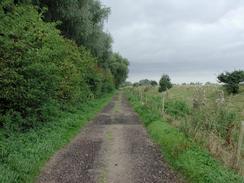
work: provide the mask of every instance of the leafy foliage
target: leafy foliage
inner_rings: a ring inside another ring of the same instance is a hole
[[[175,117],[175,118],[180,117],[184,117],[188,114],[190,113],[190,109],[189,108],[185,102],[180,100],[168,100],[170,101],[166,101],[165,105],[165,109],[166,113],[167,113]]]
[[[71,105],[76,105],[86,102],[92,98],[98,97],[113,90],[116,81],[116,87],[127,77],[128,67],[128,61],[118,59],[113,61],[116,65],[114,74],[108,69],[103,68],[99,66],[98,59],[88,50],[82,46],[80,48],[72,41],[64,38],[60,35],[60,31],[56,29],[56,23],[47,23],[42,20],[42,17],[32,5],[27,2],[15,5],[16,2],[6,0],[1,2],[0,7],[0,16],[1,20],[0,25],[0,92],[0,127],[10,130],[24,130],[36,126],[49,119],[54,108],[66,109]]]
[[[167,75],[162,75],[162,76],[159,82],[159,92],[163,92],[167,90],[168,89],[172,88],[173,85],[172,84],[170,80],[170,77]]]
[[[150,82],[152,86],[157,86],[158,85],[157,81],[151,80]]]
[[[101,2],[97,0],[51,0],[53,1],[45,0],[35,0],[34,4],[39,6],[41,8],[39,9],[48,8],[44,16],[44,20],[49,21],[58,21],[60,22],[58,26],[64,36],[75,41],[79,46],[83,46],[89,49],[94,56],[98,58],[98,64],[103,67],[108,67],[108,61],[112,53],[111,47],[112,41],[111,36],[107,33],[103,31],[103,22],[107,19],[110,12],[110,9],[101,4]]]
[[[147,79],[143,79],[141,80],[137,83],[133,83],[136,85],[141,86],[157,86],[158,84],[156,81]]]
[[[13,132],[10,137],[4,137],[4,133],[0,132],[0,183],[30,183],[35,182],[37,177],[45,162],[49,160],[52,155],[70,141],[93,117],[111,100],[113,93],[112,93],[95,100],[89,101],[86,103],[73,107],[72,111],[58,111],[59,115],[52,119],[51,119],[49,123],[45,123],[39,128],[32,129],[24,133],[20,132]]]
[[[147,86],[151,85],[151,81],[148,79],[143,79],[141,80],[137,83],[141,86]]]
[[[225,83],[225,86],[229,94],[230,93],[235,94],[239,92],[239,84],[240,82],[244,82],[244,71],[239,70],[239,71],[228,72],[222,73],[217,77],[219,81],[219,82],[224,83]]]
[[[106,78],[99,77],[94,79],[94,81],[89,81],[97,83],[101,80],[107,80],[110,82],[110,86],[106,85],[111,89],[111,81],[113,80],[117,88],[124,82],[127,77],[128,71],[128,60],[124,58],[117,53],[113,53],[111,48],[112,46],[112,39],[109,33],[103,31],[103,25],[105,20],[107,19],[110,12],[110,9],[101,4],[101,2],[97,0],[70,0],[66,1],[62,0],[55,0],[51,1],[43,0],[35,0],[34,3],[42,9],[45,7],[48,9],[44,15],[44,20],[49,21],[59,21],[58,27],[61,31],[64,36],[73,40],[80,46],[82,46],[89,50],[90,50],[92,56],[96,57],[97,65],[105,70],[106,74]],[[111,79],[111,74],[115,78]]]
[[[117,53],[114,53],[112,56],[112,58],[109,65],[111,72],[114,77],[115,86],[118,88],[126,79],[128,74],[128,67],[129,63],[127,59],[123,58],[122,56]]]
[[[110,93],[114,90],[116,80],[118,86],[126,79],[128,71],[128,61],[120,57],[111,61],[112,54],[111,47],[112,40],[109,34],[103,32],[103,22],[109,13],[109,9],[102,6],[100,2],[95,0],[56,0],[52,1],[40,0],[0,0],[0,7],[0,122],[0,182],[32,182],[44,162],[58,149],[70,140],[78,131],[101,107],[108,99],[105,94]],[[92,99],[101,97],[98,101]],[[33,7],[33,3],[38,6]]]

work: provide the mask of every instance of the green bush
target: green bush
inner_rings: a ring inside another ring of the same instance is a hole
[[[14,122],[17,126],[32,126],[36,120],[34,118],[42,119],[42,106],[51,99],[54,98],[59,90],[59,83],[61,83],[62,77],[58,74],[62,63],[59,57],[62,52],[56,52],[58,51],[55,47],[64,45],[64,40],[60,37],[58,32],[55,28],[55,24],[47,24],[43,23],[38,13],[30,6],[25,5],[21,6],[16,6],[8,4],[0,7],[0,28],[1,32],[0,41],[0,66],[0,94],[1,92],[0,103],[1,114],[6,116],[1,118],[1,124],[4,126]],[[8,5],[8,11],[6,10]]]
[[[236,112],[225,110],[227,109],[219,109],[217,113],[216,120],[216,128],[219,132],[222,138],[227,138],[229,134],[228,135],[229,130],[233,130],[230,128],[232,128],[239,123],[238,117]],[[230,135],[232,135],[231,133]]]
[[[104,73],[103,72],[102,84],[103,82],[102,89],[102,93],[108,93],[112,92],[115,88],[115,86],[114,79],[112,74],[109,70],[107,71],[103,71]]]
[[[161,76],[159,83],[159,92],[163,92],[173,87],[173,85],[172,85],[170,77],[167,75],[165,74]]]
[[[1,1],[0,8],[0,85],[0,127],[11,130],[24,130],[42,123],[48,120],[52,115],[47,114],[52,110],[60,107],[65,110],[71,106],[86,102],[91,98],[102,95],[105,92],[113,91],[113,80],[110,74],[98,67],[96,59],[84,48],[78,48],[74,42],[64,38],[60,35],[60,31],[56,29],[56,23],[44,23],[41,16],[33,6],[26,4],[15,5],[9,1]]]
[[[72,112],[66,111],[59,111],[59,116],[54,118],[50,120],[50,123],[44,123],[40,128],[31,129],[25,133],[19,132],[13,132],[10,137],[6,138],[4,132],[0,130],[0,183],[32,183],[39,174],[40,170],[55,152],[61,148],[71,140],[76,134],[80,132],[80,129],[86,125],[96,114],[99,111],[110,101],[113,94],[106,95],[102,98],[90,101],[75,108]]]
[[[236,70],[232,72],[229,72],[221,73],[217,78],[219,82],[224,83],[224,85],[226,89],[229,94],[235,94],[239,93],[240,85],[239,87],[240,82],[243,82],[244,80],[244,71],[240,70]]]
[[[233,111],[232,111],[224,106],[218,106],[214,109],[208,107],[210,106],[202,106],[201,108],[192,110],[191,115],[188,116],[186,121],[185,128],[186,132],[193,129],[193,130],[196,134],[199,131],[204,131],[208,133],[212,132],[213,133],[225,140],[227,144],[236,143],[234,140],[236,140],[234,136],[234,130],[240,124],[240,120],[237,112]]]
[[[187,104],[185,103],[187,102],[176,100],[169,100],[171,101],[166,101],[165,106],[165,111],[171,115],[175,117],[183,117],[187,115],[188,113],[189,115],[190,110]]]

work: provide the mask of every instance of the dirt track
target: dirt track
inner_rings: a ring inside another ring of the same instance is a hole
[[[73,141],[61,150],[49,161],[36,182],[41,183],[123,183],[154,183],[165,182],[169,183],[182,182],[178,175],[170,169],[164,161],[157,147],[150,140],[143,126],[140,122],[137,116],[133,111],[124,97],[121,94],[114,97],[113,99],[93,121],[84,129],[80,133]]]

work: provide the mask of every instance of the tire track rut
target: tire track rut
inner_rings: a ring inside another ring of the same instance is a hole
[[[124,183],[178,183],[183,182],[181,177],[171,169],[163,159],[159,150],[152,142],[148,136],[146,130],[140,122],[137,114],[133,111],[125,97],[121,94],[114,96],[112,100],[85,129],[81,130],[80,134],[67,145],[52,157],[43,169],[37,181],[39,183]]]

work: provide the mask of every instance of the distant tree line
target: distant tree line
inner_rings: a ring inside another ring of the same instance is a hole
[[[244,71],[242,70],[236,70],[232,72],[225,72],[218,75],[217,78],[219,83],[223,83],[226,90],[229,94],[235,94],[239,93],[240,88],[240,84],[244,84]],[[163,74],[160,79],[159,84],[159,92],[163,92],[167,90],[168,89],[172,88],[173,85],[172,85],[170,77],[166,74]],[[134,83],[133,86],[149,86],[149,85],[153,86],[157,86],[157,82],[151,80],[151,81],[147,79],[143,79],[138,82]],[[203,85],[203,83],[197,82],[190,82],[189,85],[196,85],[196,86]],[[214,83],[208,82],[206,82],[205,85],[211,85]],[[182,83],[182,85],[188,85],[187,83]]]
[[[158,85],[157,81],[145,79],[143,79],[138,82],[133,83],[133,86],[157,86]]]
[[[0,110],[0,128],[11,130],[23,130],[40,125],[49,119],[57,109],[66,110],[86,102],[94,98],[100,97],[104,94],[112,91],[120,86],[127,78],[129,62],[118,53],[112,53],[112,39],[110,35],[103,31],[103,24],[109,15],[110,9],[104,6],[97,0],[2,0],[0,3]]]
[[[159,92],[163,92],[173,87],[173,83],[172,85],[170,77],[167,74],[163,74],[160,79],[159,83],[156,82],[158,81],[153,80],[143,79],[138,82],[133,83],[134,88],[135,87],[142,86],[150,86],[154,87],[159,85]]]

